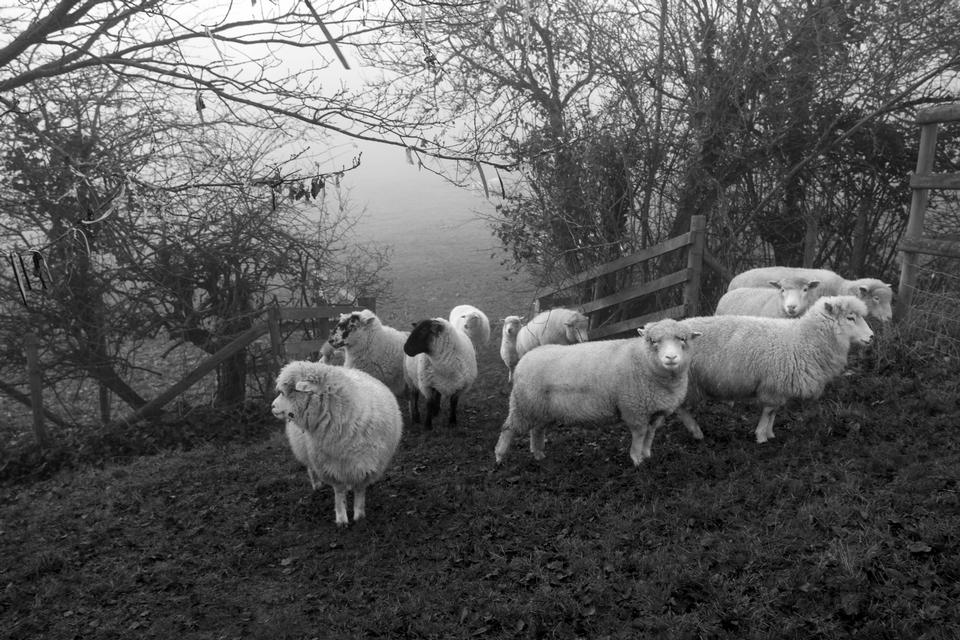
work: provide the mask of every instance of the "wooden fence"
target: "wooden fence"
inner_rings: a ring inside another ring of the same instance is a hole
[[[693,216],[689,232],[602,265],[594,267],[565,280],[554,290],[537,298],[535,302],[536,311],[549,306],[558,299],[565,299],[564,292],[576,288],[585,291],[590,289],[587,285],[591,282],[643,264],[674,251],[686,251],[685,260],[676,262],[686,267],[645,282],[618,287],[616,292],[591,299],[574,300],[572,305],[591,318],[589,339],[594,340],[628,334],[648,322],[668,317],[684,317],[698,315],[700,311],[704,265],[727,277],[727,272],[705,247],[706,220],[704,216]],[[682,297],[678,304],[613,320],[608,320],[625,314],[612,312],[630,309],[631,303],[682,286]]]
[[[269,333],[271,345],[271,379],[288,358],[301,357],[319,350],[335,323],[333,319],[344,313],[365,309],[375,310],[377,301],[373,298],[359,298],[356,304],[331,305],[312,307],[271,307],[267,309],[267,319],[255,324],[218,351],[201,362],[180,380],[128,416],[114,422],[130,424],[145,417],[157,414],[164,406],[183,393],[232,356],[263,336]],[[37,354],[37,337],[29,333],[25,340],[31,394],[30,403],[32,407],[34,432],[39,446],[45,446],[49,441],[44,424],[44,416],[49,414],[41,404],[41,374]],[[294,340],[289,339],[298,330],[310,335],[308,339]]]
[[[910,186],[913,191],[909,218],[905,233],[898,247],[902,254],[901,272],[895,309],[895,317],[900,320],[906,317],[916,290],[918,258],[921,254],[960,258],[960,241],[924,235],[924,224],[930,189],[960,190],[960,173],[933,173],[933,168],[939,124],[960,121],[960,103],[930,108],[920,111],[917,116],[917,122],[921,127],[917,166],[915,172],[911,177]]]

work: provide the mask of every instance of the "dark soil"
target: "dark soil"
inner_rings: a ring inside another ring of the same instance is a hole
[[[761,446],[752,440],[759,409],[750,405],[713,404],[698,414],[707,439],[696,443],[674,419],[655,438],[653,459],[636,470],[628,457],[629,435],[624,426],[566,427],[548,434],[547,459],[534,464],[524,442],[516,442],[502,468],[493,469],[493,449],[507,406],[505,372],[493,345],[482,354],[480,381],[464,399],[458,429],[408,427],[392,470],[368,494],[367,521],[337,529],[331,489],[311,493],[305,471],[294,461],[265,402],[228,417],[206,416],[178,429],[144,425],[137,434],[79,439],[40,472],[30,473],[28,461],[7,459],[0,503],[0,636],[14,638],[653,638],[956,638],[960,624],[960,501],[958,497],[960,394],[955,373],[857,368],[830,387],[822,402],[794,406],[777,418],[776,439]]]

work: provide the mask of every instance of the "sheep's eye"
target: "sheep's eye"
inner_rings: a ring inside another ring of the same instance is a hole
[[[855,322],[856,318],[856,316],[852,315],[848,315],[847,318],[848,321]]]
[[[685,337],[677,336],[676,339],[683,344],[686,344],[687,340]]]

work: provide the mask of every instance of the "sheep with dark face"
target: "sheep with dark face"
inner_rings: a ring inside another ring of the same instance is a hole
[[[633,434],[630,456],[635,466],[650,457],[654,433],[667,416],[676,410],[686,395],[691,344],[700,334],[674,320],[666,319],[647,324],[636,338],[583,343],[566,346],[552,345],[540,346],[523,356],[516,366],[508,413],[495,449],[495,457],[498,465],[502,462],[515,435],[530,432],[530,450],[537,461],[544,457],[544,430],[550,424],[624,422]]]
[[[405,375],[403,346],[409,334],[382,324],[379,318],[369,309],[342,314],[327,343],[334,349],[344,349],[344,367],[363,371],[383,382],[399,398],[406,398],[410,390]]]
[[[395,397],[383,383],[359,370],[303,361],[288,363],[279,373],[276,385],[278,394],[272,404],[273,415],[287,422],[286,434],[295,457],[306,466],[312,485],[327,484],[333,486],[335,501],[335,521],[338,526],[347,526],[346,495],[351,489],[354,494],[353,521],[365,517],[365,489],[382,477],[397,450],[402,433],[402,417]]]
[[[434,417],[439,413],[442,397],[449,398],[448,426],[454,426],[457,421],[457,407],[460,396],[471,387],[477,376],[477,362],[473,344],[465,333],[457,329],[445,318],[424,319],[415,324],[402,349],[408,357],[405,363],[408,378],[414,380],[418,390],[426,399],[426,415],[423,428],[431,430]],[[411,403],[412,422],[419,422],[420,418],[418,398]]]
[[[817,292],[819,296],[855,296],[866,304],[869,316],[884,322],[892,319],[892,286],[876,278],[864,278],[849,280],[830,270],[799,268],[778,266],[751,269],[739,274],[733,278],[728,286],[728,291],[749,287],[765,287],[769,281],[789,277],[796,277],[819,281]]]

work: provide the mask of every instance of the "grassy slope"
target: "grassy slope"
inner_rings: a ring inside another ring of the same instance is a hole
[[[305,473],[294,462],[277,430],[260,444],[219,446],[137,459],[129,465],[64,473],[49,480],[3,490],[0,532],[0,628],[12,637],[182,637],[636,637],[644,632],[665,637],[951,637],[959,626],[960,562],[957,478],[960,456],[954,428],[958,421],[956,381],[931,395],[911,377],[840,381],[820,406],[788,410],[777,427],[777,439],[761,447],[751,441],[756,411],[715,405],[702,417],[708,440],[697,444],[673,421],[657,435],[651,464],[635,471],[627,455],[629,436],[623,427],[563,429],[550,435],[544,464],[532,464],[525,442],[515,446],[503,468],[492,473],[492,451],[507,400],[493,345],[480,361],[484,377],[465,399],[462,428],[425,434],[409,428],[394,468],[368,495],[368,522],[339,531],[333,524],[332,491],[310,494]]]

